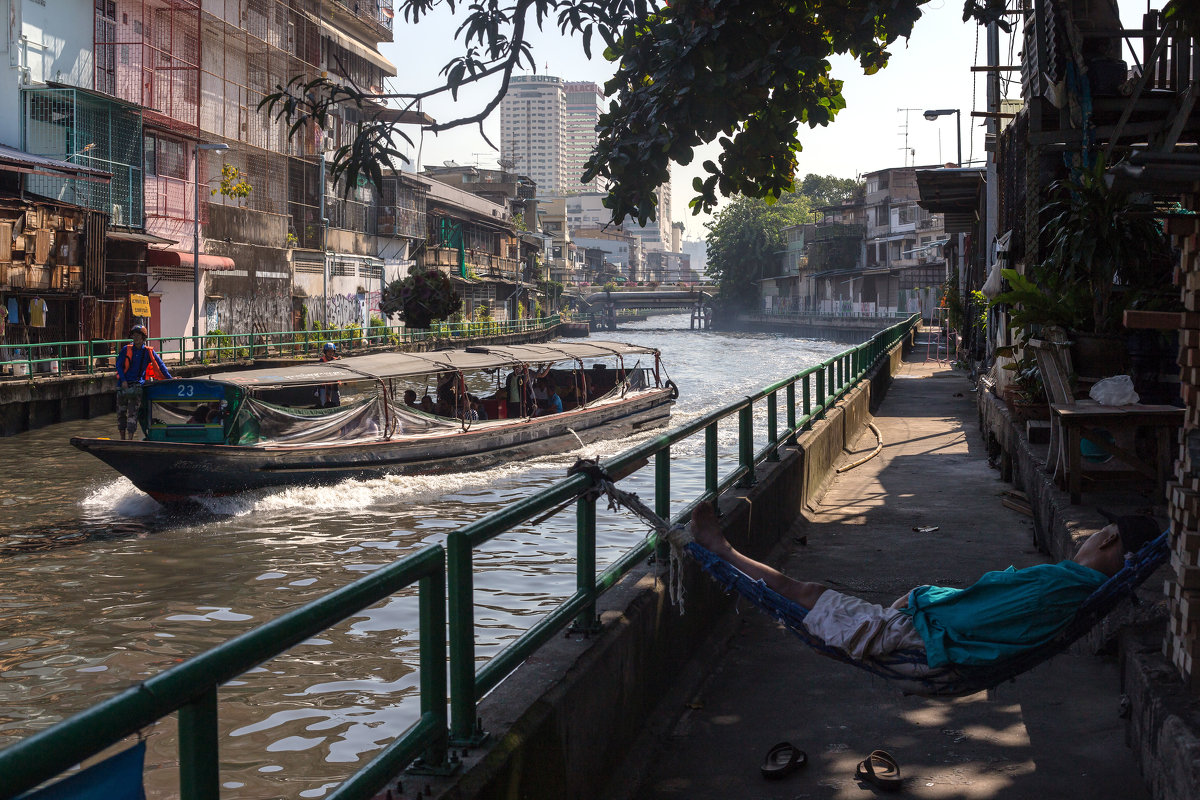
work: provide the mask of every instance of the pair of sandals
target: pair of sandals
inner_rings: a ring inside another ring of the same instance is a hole
[[[896,791],[903,785],[898,764],[892,755],[882,750],[875,750],[865,759],[858,764],[856,770],[856,778],[864,782],[872,784],[883,791]],[[769,750],[761,767],[761,772],[764,778],[775,780],[786,777],[807,764],[807,754],[787,741],[775,745]]]

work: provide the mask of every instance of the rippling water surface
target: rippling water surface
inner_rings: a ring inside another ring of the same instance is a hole
[[[68,446],[71,435],[111,436],[115,415],[0,438],[0,601],[0,746],[8,745],[140,680],[433,542],[444,542],[444,534],[560,479],[578,456],[617,454],[653,434],[593,444],[573,453],[463,474],[350,481],[331,487],[302,487],[205,501],[203,512],[174,517],[99,461]],[[225,686],[219,693],[223,794],[227,798],[322,797],[414,721],[417,713],[416,594],[401,594],[360,614]],[[669,374],[681,391],[671,422],[674,427],[844,349],[844,344],[779,336],[690,331],[687,316],[664,316],[622,327],[608,338],[660,347]],[[485,660],[574,590],[574,516],[572,508],[536,526],[526,525],[488,543],[476,556],[477,654]],[[173,721],[149,732],[147,783],[151,796],[164,797],[177,793],[177,755]],[[639,541],[646,529],[633,518],[599,512],[598,561],[601,569]],[[703,488],[702,435],[673,449],[672,490],[675,498],[692,498]],[[719,438],[725,470],[735,459],[736,422],[722,426]],[[621,484],[653,497],[651,469]]]

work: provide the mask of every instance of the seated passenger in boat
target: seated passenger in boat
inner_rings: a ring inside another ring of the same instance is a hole
[[[212,410],[208,403],[198,405],[187,422],[191,424],[204,424],[208,422]]]
[[[563,409],[563,405],[561,400],[554,385],[550,380],[543,379],[539,382],[546,394],[546,400],[539,404],[537,415],[540,416],[562,413]]]
[[[415,391],[411,389],[404,391],[403,398],[404,404],[408,407],[415,408],[419,408]]]
[[[435,413],[435,405],[433,400],[429,394],[425,394],[422,398],[419,405],[420,410],[426,413],[432,414]]]

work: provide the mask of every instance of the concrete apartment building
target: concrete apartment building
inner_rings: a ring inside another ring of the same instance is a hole
[[[525,75],[512,77],[507,92],[501,102],[501,158],[506,166],[532,179],[543,196],[558,196],[566,193],[567,181],[566,165],[568,117],[566,83],[560,78],[542,75]]]
[[[10,72],[0,84],[0,103],[17,112],[0,119],[0,143],[111,174],[108,184],[44,175],[26,183],[31,192],[105,214],[109,224],[105,237],[107,282],[99,289],[116,296],[141,284],[152,295],[151,335],[175,336],[198,330],[287,330],[304,318],[338,324],[366,321],[367,312],[378,307],[378,287],[410,264],[409,247],[424,236],[416,217],[421,186],[401,177],[391,180],[390,203],[370,185],[355,187],[348,198],[323,175],[321,156],[348,142],[361,111],[345,107],[328,129],[289,139],[284,121],[272,121],[256,107],[266,93],[295,76],[325,74],[378,90],[397,69],[377,52],[378,42],[392,40],[392,0],[73,0],[48,7],[43,0],[7,0],[10,24],[0,61]],[[212,193],[224,167],[237,167],[253,190],[242,199]],[[199,201],[200,308],[193,303],[193,240]],[[424,119],[396,113],[398,123]]]
[[[595,180],[583,183],[580,179],[597,143],[597,128],[603,97],[601,87],[593,82],[575,82],[569,81],[564,84],[566,103],[566,117],[564,129],[564,184],[562,193],[567,195],[588,192],[605,191],[605,183]]]
[[[858,292],[859,311],[928,311],[948,277],[947,263],[941,247],[947,240],[942,214],[933,214],[916,204],[920,197],[916,176],[919,166],[879,170],[866,174],[864,200],[866,235],[862,285]]]

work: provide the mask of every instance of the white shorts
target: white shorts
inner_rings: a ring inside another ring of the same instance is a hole
[[[914,628],[910,616],[902,611],[888,608],[831,590],[826,590],[819,598],[805,618],[804,626],[810,634],[819,638],[828,645],[842,650],[855,659],[859,660],[887,655],[898,650],[925,650],[924,642]]]

